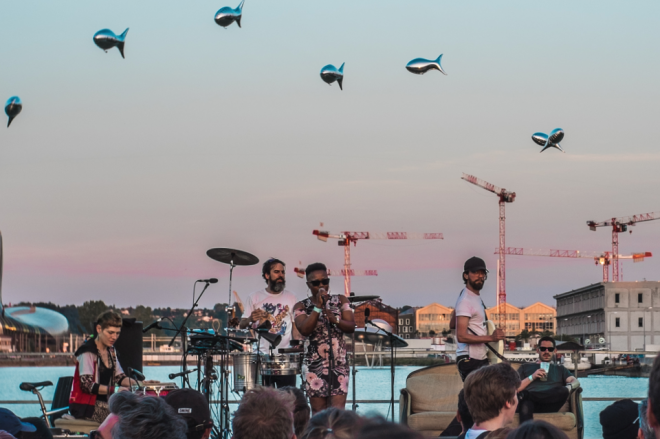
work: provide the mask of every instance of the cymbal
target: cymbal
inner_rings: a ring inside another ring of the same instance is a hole
[[[364,296],[351,296],[347,297],[348,301],[351,303],[360,302],[364,302],[373,300],[378,299],[381,297],[377,295],[366,295]]]
[[[381,343],[383,347],[390,347],[390,336],[374,327],[367,327],[365,328],[356,328],[354,334],[356,342],[360,341],[370,345]],[[408,347],[408,343],[403,339],[397,335],[393,335],[393,340],[392,345],[396,348]]]
[[[206,252],[210,258],[222,263],[229,264],[233,263],[234,265],[243,266],[256,265],[260,260],[255,256],[244,251],[226,248],[213,248]]]

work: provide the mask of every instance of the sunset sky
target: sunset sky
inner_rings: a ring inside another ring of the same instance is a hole
[[[343,266],[343,250],[334,240],[324,244],[311,234],[323,221],[325,230],[443,232],[444,241],[359,242],[352,250],[354,269],[378,269],[379,277],[354,277],[353,290],[358,294],[378,294],[390,305],[454,304],[461,287],[462,263],[473,254],[485,258],[491,272],[483,294],[487,305],[494,305],[498,214],[497,197],[460,179],[463,171],[518,193],[515,202],[507,205],[507,245],[515,247],[611,251],[611,231],[590,232],[585,222],[660,210],[660,151],[657,139],[660,57],[660,3],[651,1],[505,2],[282,1],[246,0],[241,27],[220,28],[212,19],[225,2],[201,0],[193,2],[149,1],[83,2],[1,2],[0,7],[1,100],[18,94],[24,109],[8,129],[0,126],[0,227],[4,240],[3,302],[44,301],[67,304],[101,299],[116,306],[189,307],[194,279],[219,277],[199,304],[208,307],[228,299],[228,267],[205,256],[210,247],[231,247],[288,262],[287,288],[303,299],[306,285],[292,273],[295,265],[320,261],[337,270]],[[602,270],[590,260],[507,257],[507,301],[520,307],[539,301],[555,306],[553,295],[601,281]],[[655,255],[641,263],[623,262],[623,280],[660,280],[660,221],[651,221],[620,235],[620,253],[651,251]],[[118,34],[128,27],[124,60],[115,48],[106,54],[91,41],[95,31],[108,27]],[[263,286],[259,266],[235,268],[234,289],[243,297]],[[554,149],[540,154],[530,135],[559,127],[565,129],[564,154]],[[435,59],[440,53],[447,77],[434,70],[420,77],[405,70],[406,63],[416,57]],[[345,62],[343,92],[319,78],[321,66]],[[340,277],[331,282],[335,293],[344,291]]]

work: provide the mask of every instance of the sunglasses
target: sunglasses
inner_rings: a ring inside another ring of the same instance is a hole
[[[542,352],[548,351],[550,352],[554,352],[555,348],[556,347],[539,347],[539,350]]]
[[[319,287],[321,285],[327,286],[330,282],[330,278],[326,278],[324,279],[311,281],[307,282],[311,285],[315,287]]]

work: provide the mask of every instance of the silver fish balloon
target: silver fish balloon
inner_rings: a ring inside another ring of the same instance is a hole
[[[430,70],[438,70],[445,75],[448,75],[443,69],[441,65],[441,59],[443,55],[442,53],[438,58],[434,60],[430,60],[422,58],[416,58],[411,61],[406,65],[406,69],[412,73],[421,75],[425,73]]]
[[[338,84],[341,90],[343,90],[343,70],[345,63],[342,63],[341,67],[338,69],[333,65],[330,64],[325,66],[321,69],[320,75],[322,80],[330,85],[331,84],[336,81]]]
[[[559,143],[563,140],[564,136],[564,131],[560,128],[556,128],[551,132],[549,136],[547,134],[539,132],[532,134],[532,140],[544,148],[539,152],[542,152],[549,148],[554,148],[558,149],[563,152],[565,152],[561,147]]]
[[[241,28],[242,9],[244,4],[244,0],[242,0],[238,7],[234,9],[230,7],[224,7],[217,11],[214,20],[218,25],[226,28],[233,23],[236,22],[239,28]]]
[[[13,96],[6,102],[5,109],[6,114],[9,118],[8,120],[7,127],[9,127],[14,118],[22,111],[22,102],[18,96]]]
[[[123,59],[124,57],[124,48],[125,40],[127,33],[129,29],[127,28],[121,35],[117,36],[115,33],[108,29],[103,29],[99,31],[94,35],[93,39],[95,44],[106,52],[113,47],[117,47]]]

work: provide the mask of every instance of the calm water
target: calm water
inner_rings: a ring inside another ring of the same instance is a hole
[[[0,368],[0,400],[36,400],[35,396],[17,388],[21,381],[41,381],[50,380],[55,384],[60,376],[72,375],[72,367],[37,367],[15,368]],[[648,378],[609,377],[601,376],[579,379],[584,390],[583,397],[644,397],[648,390]],[[377,368],[371,369],[359,367],[357,377],[357,399],[390,399],[390,370],[386,368]],[[602,438],[602,434],[599,422],[599,414],[610,402],[583,402],[586,426],[585,438],[590,439]],[[158,367],[144,367],[147,378],[170,382],[167,374],[180,371],[178,366],[162,366]],[[399,389],[405,386],[406,376],[420,367],[397,367],[395,379],[395,398],[398,402]],[[20,416],[36,416],[40,414],[39,405],[3,405]],[[358,409],[358,413],[388,415],[388,404],[362,404]],[[54,387],[50,387],[43,390],[44,399],[51,400],[53,395]],[[398,419],[398,404],[395,404],[395,414]],[[348,396],[352,399],[352,389]],[[346,408],[351,408],[350,401]],[[235,395],[231,399],[237,399]]]

